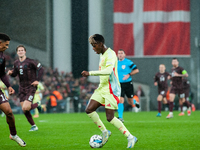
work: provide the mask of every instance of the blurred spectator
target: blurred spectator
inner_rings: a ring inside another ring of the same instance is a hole
[[[139,85],[137,90],[136,93],[136,94],[139,98],[145,96],[144,91],[143,93],[142,87],[143,86]]]

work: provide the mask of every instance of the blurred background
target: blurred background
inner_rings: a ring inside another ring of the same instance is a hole
[[[97,86],[99,81],[98,77],[83,78],[80,73],[84,70],[98,70],[99,56],[95,54],[88,42],[88,37],[93,34],[98,33],[103,35],[105,39],[105,45],[117,52],[118,49],[124,49],[128,58],[132,60],[137,66],[140,72],[133,76],[134,87],[136,94],[141,88],[144,93],[140,98],[141,110],[144,111],[157,110],[157,87],[154,86],[154,75],[158,72],[159,64],[165,64],[167,70],[169,73],[172,67],[171,62],[174,57],[178,58],[180,66],[187,70],[191,87],[191,101],[196,106],[196,110],[200,108],[200,17],[200,1],[196,0],[34,0],[0,0],[0,32],[8,34],[11,38],[9,49],[6,52],[8,62],[7,63],[8,69],[12,67],[13,61],[17,59],[15,51],[16,47],[20,44],[25,45],[27,50],[27,56],[37,60],[45,67],[45,74],[41,82],[45,88],[42,99],[44,104],[48,105],[49,97],[53,91],[60,91],[64,101],[59,101],[57,106],[48,111],[79,112],[83,111],[92,93]],[[17,87],[18,79],[10,78],[12,85]],[[16,99],[13,103],[13,107],[17,105],[17,95],[16,97],[10,99]]]

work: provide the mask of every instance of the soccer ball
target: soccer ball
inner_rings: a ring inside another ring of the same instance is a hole
[[[102,136],[98,135],[93,135],[90,139],[89,143],[91,148],[101,148],[102,146]]]

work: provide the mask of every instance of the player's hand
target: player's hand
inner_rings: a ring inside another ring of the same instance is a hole
[[[123,80],[127,80],[130,76],[128,73],[126,76],[125,74]]]
[[[180,75],[176,72],[174,72],[173,75],[174,77],[178,77]]]
[[[154,86],[157,86],[157,82],[154,82]]]
[[[8,87],[9,96],[10,95],[11,95],[15,93],[15,91],[12,87]]]
[[[7,75],[9,75],[13,74],[13,70],[9,70],[7,73]]]
[[[87,71],[82,71],[81,75],[84,77],[85,77],[89,76],[89,72]]]
[[[35,87],[40,83],[38,81],[34,81],[31,85],[35,86]]]

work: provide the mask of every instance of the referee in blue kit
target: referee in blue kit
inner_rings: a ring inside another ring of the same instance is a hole
[[[118,75],[121,86],[121,94],[120,101],[118,105],[118,118],[123,122],[124,122],[123,118],[124,104],[124,99],[125,95],[126,95],[128,99],[128,103],[133,107],[136,106],[138,108],[140,107],[139,103],[133,99],[134,94],[134,90],[133,85],[132,78],[131,76],[136,74],[139,73],[139,70],[135,64],[130,60],[126,58],[125,57],[125,51],[123,49],[119,49],[118,52]]]

